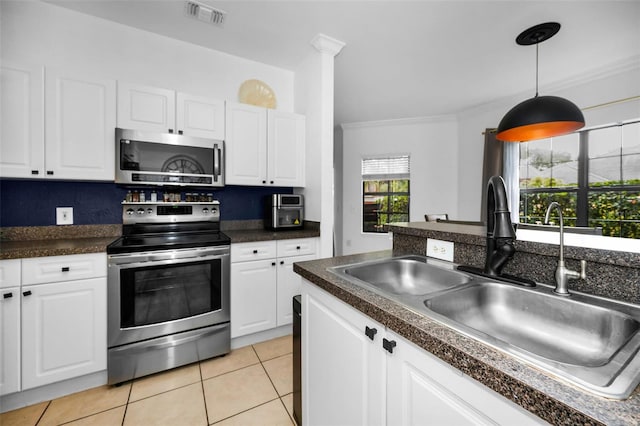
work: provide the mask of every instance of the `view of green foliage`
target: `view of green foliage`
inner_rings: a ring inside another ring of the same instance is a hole
[[[619,181],[613,182],[599,182],[590,186],[596,190],[589,191],[589,202],[588,227],[601,227],[605,236],[629,238],[640,238],[640,192],[636,191],[612,190],[608,191],[603,188],[620,185]],[[564,221],[567,226],[575,226],[576,222],[577,191],[573,190],[565,192],[541,192],[533,193],[521,191],[519,216],[522,223],[543,223],[547,207],[552,201],[556,201],[562,206]],[[547,178],[535,178],[527,181],[527,188],[556,188],[565,186],[561,182]],[[635,179],[622,182],[625,186],[640,184],[640,180]],[[558,221],[553,214],[551,221]]]
[[[363,232],[368,232],[385,233],[384,224],[396,222],[409,222],[409,203],[410,199],[408,179],[400,179],[398,180],[372,180],[363,182]]]

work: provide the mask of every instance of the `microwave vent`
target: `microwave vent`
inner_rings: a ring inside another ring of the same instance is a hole
[[[185,3],[185,10],[184,8],[185,15],[213,25],[222,26],[224,22],[227,12],[212,7],[195,1],[190,0]]]

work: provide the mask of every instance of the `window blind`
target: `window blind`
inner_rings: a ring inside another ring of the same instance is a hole
[[[410,178],[410,160],[409,155],[400,155],[402,156],[386,157],[364,158],[362,160],[362,176],[364,180],[376,180],[399,179],[406,179]]]

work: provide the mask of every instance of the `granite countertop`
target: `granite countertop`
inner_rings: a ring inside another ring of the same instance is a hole
[[[116,235],[111,237],[83,238],[55,239],[41,240],[7,241],[0,242],[0,259],[11,259],[52,256],[80,254],[106,252],[107,246],[117,238]]]
[[[273,231],[261,229],[224,230],[223,232],[231,238],[231,243],[238,243],[262,241],[275,240],[318,237],[320,233],[319,229],[309,228],[304,228],[297,230],[293,230]]]
[[[392,250],[294,263],[294,271],[309,281],[340,299],[478,381],[548,422],[554,424],[583,424],[640,425],[640,385],[625,401],[616,401],[596,396],[572,386],[506,354],[459,333],[454,330],[389,299],[351,283],[327,271],[326,268],[377,259],[392,257]]]

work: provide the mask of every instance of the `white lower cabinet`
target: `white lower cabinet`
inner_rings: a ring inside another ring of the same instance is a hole
[[[348,305],[303,279],[302,335],[303,377],[303,409],[306,425],[336,425],[340,424],[361,425],[440,425],[444,424],[467,425],[522,425],[547,424],[542,420],[472,379]]]
[[[3,276],[0,282],[1,345],[0,350],[0,394],[4,395],[100,371],[106,369],[106,319],[106,253],[34,258],[0,262],[0,270]],[[16,285],[9,287],[5,276],[18,277]],[[43,283],[43,276],[33,271],[47,271],[49,281]]]
[[[106,368],[106,278],[93,278],[93,279],[27,286],[22,288],[22,388],[27,389],[79,376],[101,370]]]
[[[317,237],[285,240],[241,243],[234,243],[231,247],[231,337],[233,338],[270,329],[291,323],[293,318],[292,311],[292,297],[301,292],[301,278],[293,272],[293,262],[316,259]]]

